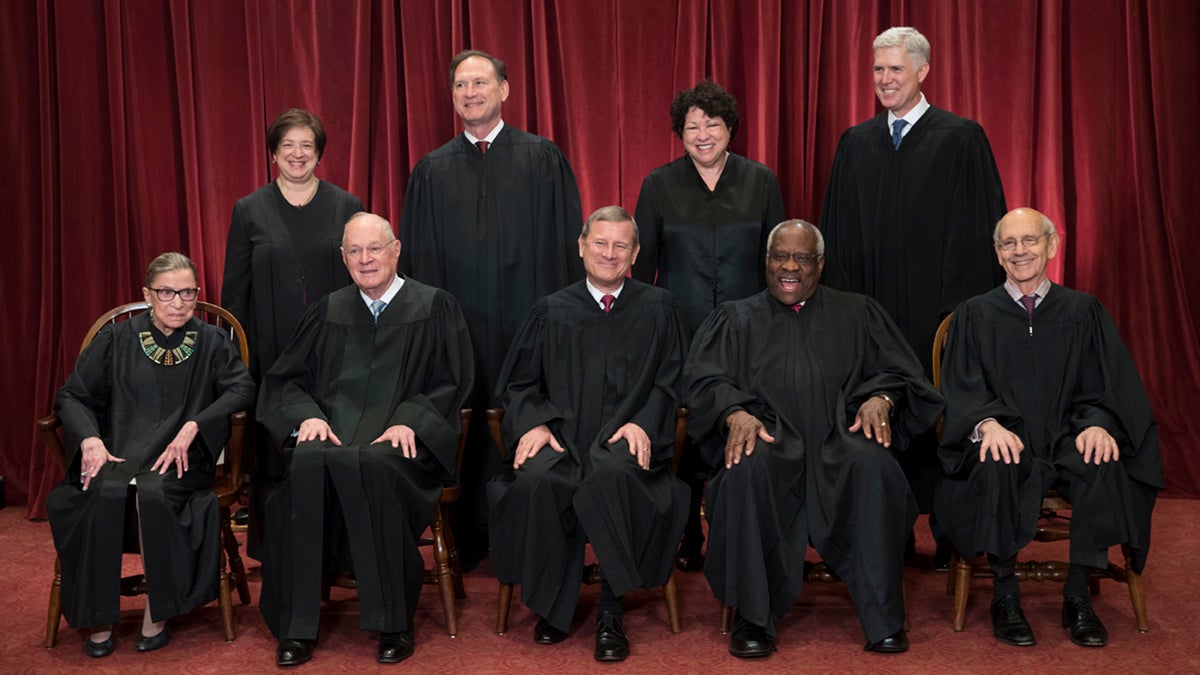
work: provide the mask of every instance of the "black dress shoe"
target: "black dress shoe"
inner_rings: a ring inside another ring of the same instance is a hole
[[[159,649],[167,645],[171,638],[171,630],[169,624],[165,624],[162,629],[157,635],[149,637],[142,635],[139,638],[136,648],[137,652],[147,652]]]
[[[990,607],[990,614],[995,638],[1002,643],[1014,646],[1030,646],[1035,645],[1036,641],[1031,628],[1021,608],[1019,598],[1011,595],[1006,595],[993,600]]]
[[[299,665],[311,660],[316,640],[298,639],[284,639],[277,644],[276,661],[277,665],[283,667]]]
[[[679,546],[675,563],[677,568],[681,571],[685,572],[702,571],[704,564],[704,557],[701,551],[703,543],[703,537],[691,537],[684,535]]]
[[[629,655],[629,640],[623,628],[621,615],[612,611],[601,613],[597,619],[596,636],[594,655],[595,660],[602,662],[615,662],[625,660]]]
[[[731,655],[740,658],[759,658],[768,656],[775,648],[774,641],[767,632],[766,628],[752,623],[746,620],[739,615],[736,621],[730,638],[729,651]]]
[[[377,655],[377,662],[388,664],[401,662],[411,656],[414,652],[415,642],[412,627],[404,631],[392,633],[381,633]]]
[[[567,638],[569,634],[550,625],[545,618],[539,618],[534,630],[534,641],[539,644],[555,644],[563,641]]]
[[[105,657],[111,654],[114,649],[114,641],[111,633],[108,638],[101,642],[95,642],[90,639],[85,639],[85,652],[89,657],[98,658]]]
[[[900,630],[893,634],[876,642],[868,644],[864,646],[864,651],[870,651],[880,653],[901,653],[909,650],[909,642],[905,631],[902,627]]]
[[[1071,641],[1077,645],[1088,647],[1104,647],[1107,643],[1107,633],[1106,629],[1093,610],[1090,603],[1087,599],[1075,597],[1066,597],[1062,609],[1062,626],[1070,631]]]

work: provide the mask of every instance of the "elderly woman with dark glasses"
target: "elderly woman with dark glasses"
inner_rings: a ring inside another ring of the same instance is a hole
[[[64,429],[68,471],[66,479],[49,494],[46,502],[53,537],[62,567],[63,612],[72,627],[91,627],[84,649],[89,656],[102,657],[114,651],[111,625],[119,618],[122,553],[126,542],[138,541],[146,579],[147,600],[137,651],[150,651],[166,645],[172,635],[165,621],[215,599],[218,588],[218,502],[211,490],[217,458],[228,435],[229,415],[252,405],[255,387],[234,343],[217,328],[192,316],[199,291],[194,263],[181,253],[164,253],[150,263],[142,292],[150,310],[126,321],[104,326],[80,355],[73,372],[56,396],[56,408]]]

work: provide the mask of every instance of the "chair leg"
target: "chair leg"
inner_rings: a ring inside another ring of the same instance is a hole
[[[1149,627],[1148,616],[1144,588],[1141,575],[1133,571],[1130,562],[1129,551],[1127,547],[1123,547],[1125,554],[1125,567],[1126,579],[1135,617],[1136,627],[1140,633],[1148,633]]]
[[[500,582],[499,587],[496,630],[497,635],[504,635],[507,629],[508,619],[513,591],[513,584]]]
[[[957,575],[956,574],[957,564],[960,559],[958,552],[952,546],[949,560],[947,577],[946,594],[951,596],[955,596]]]
[[[681,633],[681,623],[679,614],[677,588],[673,570],[663,588],[666,607],[672,633],[677,634]]]
[[[734,607],[722,606],[720,629],[721,635],[728,635],[732,627],[733,621]]]
[[[227,569],[227,562],[224,548],[219,548],[219,594],[218,598],[225,638],[226,641],[232,641],[236,638],[233,613],[232,588],[233,584]],[[224,522],[228,523],[227,517]]]
[[[44,646],[49,649],[56,645],[61,615],[61,562],[56,556],[53,579],[51,584],[44,642]]]
[[[964,630],[966,609],[972,572],[971,563],[959,556],[957,565],[951,568],[952,573],[957,576],[954,592],[954,606],[953,629],[956,633]]]
[[[457,637],[457,625],[455,609],[455,602],[456,592],[447,544],[442,509],[439,503],[430,527],[433,541],[433,551],[439,590],[448,633],[451,638]]]
[[[244,605],[250,604],[250,596],[247,577],[240,551],[240,547],[232,528],[229,509],[221,509],[222,536],[229,567],[229,572],[236,586],[240,602]]]
[[[457,553],[456,544],[453,533],[453,528],[448,518],[444,517],[442,521],[442,531],[448,556],[449,564],[453,578],[455,599],[460,600],[465,599],[466,595],[463,583],[461,564]],[[441,505],[439,505],[439,511],[444,511]]]

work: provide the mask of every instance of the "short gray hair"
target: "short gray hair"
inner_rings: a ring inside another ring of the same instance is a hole
[[[993,230],[993,244],[1000,244],[999,236],[1002,224],[1008,216],[1017,211],[1027,211],[1035,215],[1040,222],[1043,236],[1048,235],[1053,236],[1057,234],[1055,225],[1049,218],[1039,211],[1029,208],[1018,208],[1007,214],[998,221]]]
[[[640,239],[638,226],[633,216],[625,209],[618,205],[609,205],[598,209],[591,214],[584,223],[580,237],[586,240],[590,232],[591,225],[598,221],[603,221],[617,223],[628,222],[632,225],[633,243],[634,248],[638,248]]]
[[[914,28],[905,26],[892,27],[879,34],[874,40],[873,49],[888,49],[898,47],[902,47],[912,60],[915,68],[920,68],[924,64],[929,62],[931,49],[929,41],[918,31]]]
[[[344,224],[343,229],[342,241],[344,242],[346,231],[351,223],[357,219],[370,216],[378,218],[380,230],[386,233],[384,243],[388,244],[397,239],[393,231],[390,223],[382,217],[366,211],[360,211],[351,215]]]
[[[779,223],[770,231],[767,241],[767,255],[769,255],[772,246],[777,233],[786,228],[791,227],[797,227],[808,230],[814,234],[816,238],[816,255],[823,256],[825,252],[825,242],[822,234],[818,228],[813,224],[803,219],[790,219]]]
[[[156,277],[161,274],[175,271],[190,270],[198,282],[198,273],[192,260],[182,253],[174,252],[167,252],[158,256],[151,261],[146,271],[145,288],[151,288]]]

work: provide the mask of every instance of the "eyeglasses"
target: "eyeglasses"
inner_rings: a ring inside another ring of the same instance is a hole
[[[384,251],[388,247],[397,240],[384,244],[375,244],[364,248],[358,246],[354,246],[342,249],[346,255],[352,258],[358,258],[364,251],[372,258],[379,257]]]
[[[785,264],[789,259],[793,260],[799,265],[806,268],[814,266],[819,260],[823,258],[823,255],[815,255],[803,253],[797,253],[791,254],[784,252],[772,252],[767,256],[772,263],[779,265]]]
[[[199,288],[189,288],[177,290],[169,288],[150,288],[156,295],[159,300],[163,302],[172,302],[177,294],[183,301],[188,302],[195,301],[198,296]]]
[[[1019,241],[1025,248],[1032,248],[1038,245],[1042,238],[1049,236],[1049,233],[1045,233],[1036,236],[1030,235],[1025,236],[1018,239],[1014,238],[1010,238],[1000,241],[995,244],[1000,250],[1007,252],[1014,251]]]

